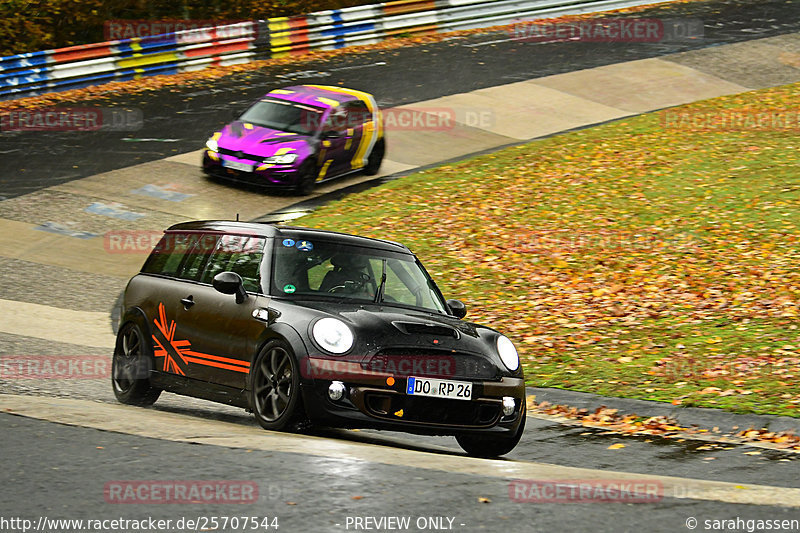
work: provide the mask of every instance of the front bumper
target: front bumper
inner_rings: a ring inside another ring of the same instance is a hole
[[[442,435],[474,433],[516,434],[525,406],[525,386],[523,377],[503,377],[498,380],[467,380],[472,382],[472,400],[427,397],[406,394],[407,377],[363,369],[358,362],[339,362],[335,373],[330,372],[330,360],[309,358],[306,366],[310,371],[304,382],[304,403],[308,416],[317,424],[324,425],[392,430],[415,433]],[[342,400],[332,401],[326,391],[333,380],[345,383],[346,392]],[[516,406],[512,415],[503,415],[502,408],[502,397],[514,397]],[[466,381],[458,377],[456,381]]]
[[[260,164],[249,160],[239,159],[205,150],[203,154],[202,168],[207,175],[224,180],[253,185],[281,189],[291,189],[297,186],[299,177],[298,168],[294,165],[273,165],[263,170],[255,170]],[[254,172],[249,172],[223,167],[222,159],[254,166]]]

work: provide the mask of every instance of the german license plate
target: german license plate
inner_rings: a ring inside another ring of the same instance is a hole
[[[471,400],[472,396],[472,383],[448,380],[434,379],[415,377],[409,377],[407,383],[407,395],[413,395],[454,399],[463,400]]]
[[[222,162],[223,167],[229,168],[235,170],[246,172],[253,172],[253,165],[234,161],[229,161],[223,159]]]

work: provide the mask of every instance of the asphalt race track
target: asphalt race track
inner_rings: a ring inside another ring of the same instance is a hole
[[[109,313],[129,277],[139,269],[148,249],[115,248],[114,237],[127,230],[156,234],[169,224],[192,218],[258,218],[287,209],[302,198],[264,193],[208,181],[199,170],[199,151],[209,134],[268,88],[297,83],[339,84],[373,92],[381,105],[420,114],[443,108],[452,111],[457,121],[446,129],[401,129],[388,132],[389,151],[381,174],[385,176],[558,132],[711,97],[800,81],[800,0],[681,3],[634,16],[702,19],[704,38],[670,43],[520,43],[505,33],[482,33],[419,46],[344,55],[330,60],[275,67],[194,86],[69,105],[136,109],[145,120],[140,130],[122,132],[0,133],[0,357],[33,359],[67,355],[93,360],[98,375],[77,379],[0,379],[0,449],[4,460],[0,531],[22,530],[2,519],[79,519],[171,519],[170,531],[243,529],[174,525],[179,518],[238,516],[278,518],[279,531],[677,531],[748,530],[747,520],[800,520],[798,454],[732,443],[621,436],[531,416],[520,445],[502,461],[466,458],[453,439],[364,431],[316,430],[302,436],[263,432],[244,411],[164,393],[151,410],[117,405],[107,379],[114,339]],[[257,486],[257,498],[235,506],[219,500],[167,505],[148,501],[122,504],[109,501],[108,486],[128,480],[244,480]],[[521,502],[512,484],[515,479],[597,483],[641,483],[659,488],[657,496],[642,503],[621,503],[607,499],[584,503]],[[358,175],[319,187],[311,202],[369,180]],[[744,520],[724,530],[705,520]],[[411,523],[370,521],[365,518],[407,517]],[[88,528],[49,525],[38,530],[70,531]]]
[[[2,134],[0,148],[0,196],[11,197],[68,181],[201,148],[210,134],[231,119],[232,110],[241,110],[270,87],[299,83],[343,84],[371,92],[383,107],[407,104],[509,83],[623,62],[660,56],[800,31],[800,4],[794,1],[768,0],[764,1],[719,1],[691,3],[636,13],[636,17],[701,19],[705,26],[703,38],[669,43],[523,43],[511,40],[508,33],[483,34],[410,48],[345,55],[330,61],[271,68],[212,83],[207,87],[173,91],[167,90],[101,103],[102,107],[139,109],[145,119],[143,128],[135,132]],[[773,81],[755,65],[725,63],[725,70],[736,69],[739,77],[759,87],[773,85]],[[691,66],[693,56],[689,53],[684,61]],[[163,141],[139,141],[135,139],[159,139]]]
[[[752,520],[796,519],[799,510],[768,506],[747,505],[681,498],[701,489],[678,488],[655,503],[630,504],[616,503],[516,503],[509,498],[508,480],[491,475],[370,462],[355,459],[300,455],[275,451],[197,445],[57,425],[19,417],[0,415],[5,445],[22,450],[35,441],[37,452],[17,455],[4,471],[4,478],[18,489],[4,498],[2,516],[90,519],[123,517],[133,519],[151,517],[177,520],[182,517],[219,516],[278,517],[281,531],[354,531],[354,526],[347,527],[348,517],[408,516],[414,525],[422,517],[443,517],[452,519],[452,525],[443,529],[455,531],[683,531],[688,517],[712,520],[739,516]],[[107,504],[103,500],[103,487],[108,480],[195,479],[257,480],[259,487],[258,501],[251,505],[198,504],[184,505]],[[585,463],[599,467],[597,454],[581,456]],[[48,457],[59,457],[57,470],[41,460]],[[392,455],[392,448],[375,447],[381,454]],[[408,531],[435,530],[429,527],[412,527]],[[797,499],[797,488],[785,496]]]

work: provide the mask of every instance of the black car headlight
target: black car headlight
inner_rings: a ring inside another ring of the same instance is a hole
[[[516,371],[519,367],[519,357],[516,349],[512,341],[503,335],[502,335],[497,338],[496,345],[499,356],[506,367],[511,371]]]
[[[351,329],[342,321],[334,318],[322,318],[315,323],[312,329],[312,334],[315,342],[324,350],[334,354],[343,354],[352,348],[354,341],[354,336]]]

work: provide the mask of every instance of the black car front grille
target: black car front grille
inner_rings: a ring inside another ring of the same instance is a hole
[[[362,365],[364,369],[379,372],[387,372],[395,375],[427,377],[449,379],[490,380],[497,378],[498,370],[496,366],[483,357],[444,350],[426,350],[418,348],[388,348],[380,351]]]
[[[367,393],[364,399],[367,411],[373,416],[380,418],[427,424],[466,427],[490,427],[496,424],[501,415],[501,406],[496,403],[489,403],[437,398],[419,397],[396,394],[388,394],[372,391]]]
[[[264,156],[260,156],[252,154],[247,153],[242,151],[227,149],[228,148],[219,147],[218,152],[221,154],[232,156],[241,159],[245,159],[260,162],[264,159]]]
[[[206,170],[208,174],[216,178],[254,185],[263,185],[263,179],[258,174],[250,172],[246,172],[224,168],[225,167],[213,167]]]
[[[280,182],[271,181],[267,182],[264,177],[254,172],[245,172],[218,166],[205,169],[205,172],[212,177],[222,180],[260,187],[294,187],[293,183],[294,175],[290,174],[275,176],[281,180]]]

